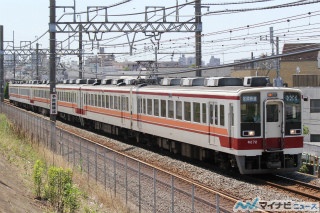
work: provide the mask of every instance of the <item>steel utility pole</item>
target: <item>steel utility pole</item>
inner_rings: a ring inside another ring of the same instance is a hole
[[[82,25],[80,25],[79,28],[79,56],[78,54],[79,60],[79,79],[82,79],[83,77],[83,72],[82,74],[83,69],[83,65],[82,54],[83,49],[82,38],[83,40],[82,35]]]
[[[55,0],[50,0],[50,21],[49,25],[50,39],[50,94],[51,98],[50,109],[50,120],[55,122],[56,120],[57,109],[56,96],[56,4]]]
[[[40,80],[39,71],[39,43],[36,43],[36,80]]]
[[[3,37],[3,27],[4,26],[0,25],[0,101],[3,102],[4,100],[4,57],[3,42],[4,38]]]
[[[196,68],[200,68],[201,66],[202,53],[201,52],[201,40],[202,32],[201,13],[201,0],[196,0],[195,3],[195,21],[197,25],[197,29],[195,33],[195,41],[196,45],[195,62]],[[196,71],[196,76],[199,77],[203,76],[202,75],[201,69]]]

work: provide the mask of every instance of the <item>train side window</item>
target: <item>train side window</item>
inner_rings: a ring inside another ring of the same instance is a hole
[[[113,96],[110,95],[110,109],[114,109],[114,106],[113,101],[114,101]]]
[[[225,109],[224,105],[220,105],[220,125],[223,126],[225,125]]]
[[[218,125],[218,105],[214,105],[214,121],[215,119],[214,124],[217,125]]]
[[[142,113],[145,114],[146,114],[146,99],[144,98],[142,98]]]
[[[113,96],[113,109],[117,109],[117,104],[118,104],[117,100],[117,96]]]
[[[152,99],[147,99],[147,113],[148,115],[152,115],[152,107],[153,109],[152,104]]]
[[[210,118],[209,116],[210,119],[210,124],[213,124],[214,116],[214,109],[213,104],[210,104],[209,113]]]
[[[120,107],[120,97],[118,96],[114,96],[114,109],[118,110],[120,109],[119,105]]]
[[[182,101],[176,101],[176,119],[182,120]]]
[[[174,118],[174,102],[172,100],[168,100],[168,118]]]
[[[106,108],[110,108],[110,102],[109,95],[106,95],[105,100],[106,98]]]
[[[100,99],[102,99],[101,95],[98,95],[98,106],[101,107],[102,105],[102,100]]]
[[[94,95],[92,94],[90,94],[90,105],[93,106],[94,104],[94,97],[93,99]]]
[[[142,99],[143,98],[139,97],[137,99],[137,112],[138,114],[142,113],[142,108],[141,110],[142,103]]]
[[[117,105],[117,109],[120,110],[121,110],[121,97],[119,96],[117,96],[117,103],[118,101]]]
[[[98,95],[96,93],[94,96],[94,106],[98,106]]]
[[[166,117],[166,100],[161,100],[161,115],[162,117]]]
[[[194,102],[193,105],[193,120],[194,122],[198,122],[199,124],[200,120],[200,103],[198,103]]]
[[[206,103],[202,103],[202,123],[207,123],[207,112],[205,111],[207,111],[206,107],[207,107]]]
[[[125,98],[126,102],[126,111],[129,111],[129,98],[127,97]]]
[[[104,108],[105,108],[105,96],[103,95],[101,95],[101,105],[102,103],[101,107]]]
[[[126,111],[128,111],[128,106],[127,108],[128,104],[128,98],[124,96],[122,96],[121,99],[121,110]]]
[[[154,114],[155,116],[159,116],[159,100],[157,99],[155,99],[153,100],[154,104]]]
[[[189,102],[184,102],[184,120],[189,121],[191,121],[191,103]]]

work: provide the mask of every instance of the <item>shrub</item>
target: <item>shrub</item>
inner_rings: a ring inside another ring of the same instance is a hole
[[[43,187],[44,165],[40,160],[37,160],[35,164],[34,165],[33,174],[33,178],[35,189],[35,194],[37,198],[41,198],[42,193],[43,189]]]
[[[308,167],[304,164],[300,167],[299,172],[303,173],[307,173],[308,175],[309,171]]]
[[[74,212],[79,208],[80,204],[79,197],[80,199],[80,191],[72,183],[72,172],[70,169],[64,170],[61,168],[54,167],[50,167],[48,171],[48,178],[47,183],[45,189],[45,195],[54,208],[56,208],[58,212],[64,212],[65,209],[67,209],[71,212]]]
[[[66,209],[69,210],[70,213],[74,213],[80,206],[80,201],[79,199],[81,194],[79,189],[75,186],[69,183],[65,185],[63,201]]]

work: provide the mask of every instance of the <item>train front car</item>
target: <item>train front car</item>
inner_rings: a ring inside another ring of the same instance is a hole
[[[303,140],[301,112],[301,94],[300,90],[287,88],[276,88],[266,87],[262,88],[242,91],[240,95],[240,130],[236,148],[239,152],[236,156],[237,164],[241,174],[252,174],[290,172],[296,171],[300,168],[301,156],[303,149]]]

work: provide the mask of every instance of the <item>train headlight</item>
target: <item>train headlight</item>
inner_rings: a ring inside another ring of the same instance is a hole
[[[243,131],[243,136],[250,137],[255,136],[255,131],[253,130],[245,130],[247,131]]]
[[[290,129],[290,134],[293,135],[301,134],[301,129]]]

